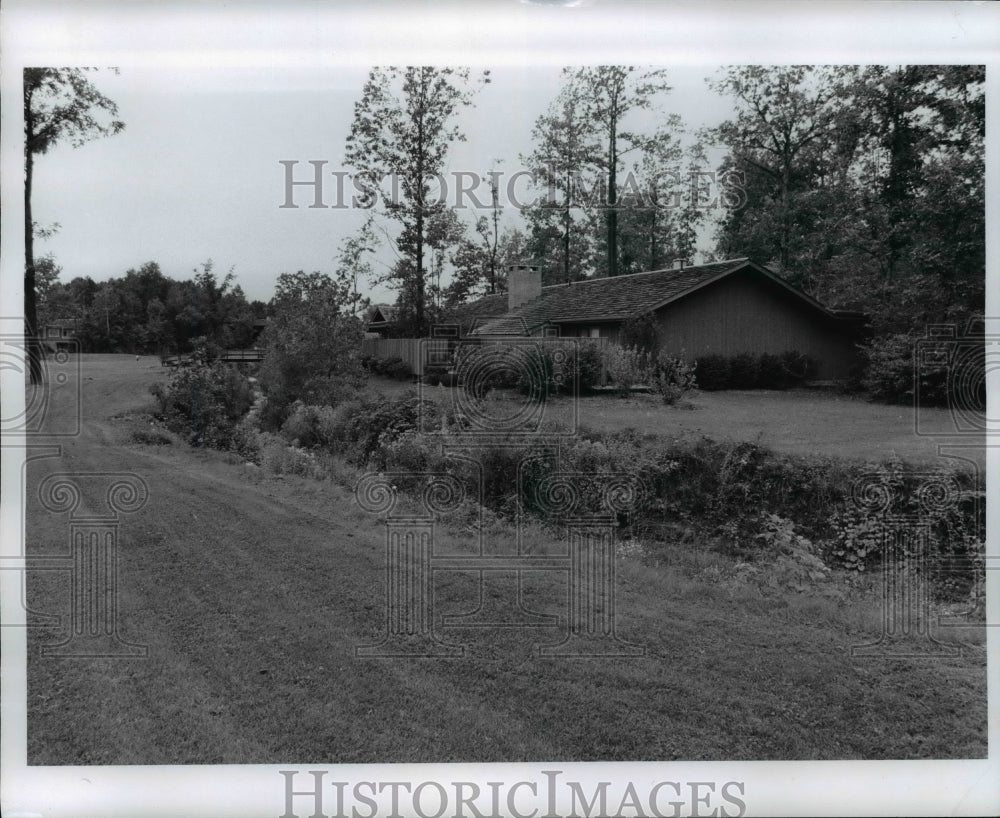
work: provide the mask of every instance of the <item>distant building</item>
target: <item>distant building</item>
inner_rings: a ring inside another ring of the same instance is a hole
[[[377,304],[371,306],[366,326],[366,331],[380,337],[387,337],[392,334],[398,320],[398,308],[387,304]]]
[[[74,351],[77,347],[77,319],[67,318],[65,319],[53,319],[44,326],[41,335],[41,342],[46,351],[52,353],[59,351]]]

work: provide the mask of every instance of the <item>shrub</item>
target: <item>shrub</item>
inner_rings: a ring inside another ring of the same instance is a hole
[[[410,367],[402,358],[395,357],[382,360],[381,369],[381,374],[387,377],[399,380],[409,380],[412,376],[412,371]]]
[[[351,459],[358,465],[366,465],[372,460],[379,447],[389,443],[406,432],[417,430],[422,417],[432,424],[439,413],[437,407],[433,402],[418,398],[412,393],[387,403],[373,403],[365,402],[360,411],[350,418],[344,431],[347,440],[355,441]]]
[[[220,362],[196,363],[191,366],[174,370],[165,389],[159,383],[150,389],[157,401],[160,415],[171,430],[179,434],[194,445],[225,449],[230,447],[235,427],[240,417],[248,411],[253,403],[253,390],[247,378],[234,369]]]
[[[865,363],[861,386],[876,400],[891,403],[914,403],[915,389],[919,385],[919,401],[922,406],[949,406],[950,390],[949,368],[947,359],[936,360],[933,356],[921,356],[918,370],[914,368],[915,339],[904,334],[882,337],[861,348]],[[960,397],[960,405],[967,405],[968,395]],[[985,357],[981,364],[981,370],[985,371]],[[985,384],[985,376],[979,379],[979,384]]]
[[[730,364],[729,388],[737,389],[756,389],[759,383],[760,367],[758,358],[750,353],[744,353],[731,357]]]
[[[492,389],[517,389],[524,368],[522,347],[484,346],[466,344],[461,346],[456,355],[456,373],[466,391],[474,398],[481,399]]]
[[[601,385],[602,366],[601,345],[590,342],[583,342],[575,347],[578,351],[576,372],[577,380],[576,386],[579,393],[588,392]]]
[[[696,358],[695,369],[699,388],[706,391],[716,391],[729,388],[730,382],[730,362],[727,357],[717,354],[708,354]]]
[[[758,358],[758,384],[761,389],[786,389],[788,384],[788,378],[786,370],[781,358],[777,355],[765,353]]]
[[[654,378],[654,386],[665,405],[674,405],[684,394],[697,387],[693,366],[679,358],[661,355],[656,362]]]
[[[557,366],[553,349],[546,345],[539,344],[521,348],[521,357],[516,386],[519,392],[539,402],[544,401],[559,391],[563,384],[563,379],[570,376],[568,371],[572,366],[567,367],[565,361]]]
[[[608,376],[617,389],[621,396],[627,396],[634,385],[651,381],[649,358],[647,354],[635,348],[610,344],[603,347],[603,356],[604,366]]]
[[[319,407],[304,404],[299,400],[291,408],[291,412],[282,424],[281,429],[282,436],[290,442],[296,445],[308,448],[316,446],[321,442],[319,430]]]
[[[335,450],[343,450],[344,446],[350,441],[355,427],[355,419],[369,410],[369,404],[359,397],[345,401],[334,407],[324,407],[317,417],[317,434],[323,445]]]
[[[787,351],[780,356],[785,371],[786,383],[790,386],[800,386],[816,376],[817,366],[815,359],[808,355],[797,351]]]
[[[424,384],[435,386],[440,383],[441,376],[447,374],[448,368],[444,366],[434,365],[425,367],[422,379]]]

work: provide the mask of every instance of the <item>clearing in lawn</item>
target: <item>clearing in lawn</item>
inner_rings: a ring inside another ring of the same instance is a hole
[[[440,617],[471,612],[480,601],[475,570],[435,572],[435,622],[440,639],[467,647],[464,657],[358,659],[355,648],[379,642],[386,626],[385,528],[353,501],[358,472],[331,459],[325,480],[272,474],[224,453],[195,449],[149,432],[147,386],[162,376],[155,361],[121,356],[83,356],[83,434],[64,443],[62,455],[33,461],[28,471],[27,548],[32,555],[65,552],[68,518],[41,507],[38,484],[53,472],[127,472],[140,476],[150,488],[147,506],[122,520],[119,605],[122,638],[149,646],[146,659],[63,660],[42,656],[38,648],[63,636],[56,628],[29,630],[28,752],[31,765],[273,763],[302,759],[317,763],[569,760],[982,758],[986,756],[986,660],[982,627],[939,629],[937,637],[964,650],[953,658],[852,658],[851,646],[875,642],[881,633],[881,600],[863,586],[823,580],[811,593],[796,593],[726,556],[687,543],[623,542],[617,559],[618,634],[644,651],[637,657],[557,659],[537,656],[532,645],[561,641],[566,621],[526,629],[443,627]],[[445,553],[473,555],[479,530],[493,549],[510,549],[514,530],[501,520],[461,512],[441,519],[434,547]],[[563,573],[527,574],[522,592],[531,609],[543,614],[564,614],[568,586]],[[69,604],[68,581],[57,572],[29,574],[29,609],[64,614]],[[566,541],[554,530],[535,524],[524,535],[534,554],[566,554]],[[485,584],[485,609],[511,601],[512,575],[497,573]]]

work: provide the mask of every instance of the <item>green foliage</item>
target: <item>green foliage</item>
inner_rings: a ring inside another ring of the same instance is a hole
[[[729,388],[731,381],[731,369],[730,359],[725,356],[717,354],[707,354],[696,358],[695,365],[699,388],[706,391],[715,391]]]
[[[713,87],[733,101],[734,116],[714,130],[713,136],[730,150],[722,171],[742,180],[739,206],[729,208],[719,231],[717,251],[722,257],[752,256],[828,305],[867,312],[878,337],[921,332],[928,322],[964,320],[984,310],[985,268],[984,110],[985,72],[982,66],[871,65],[867,66],[748,66],[723,69]]]
[[[624,397],[629,394],[634,385],[648,383],[652,380],[651,363],[649,354],[633,347],[625,347],[614,344],[607,344],[602,348],[603,360],[606,373],[620,395]]]
[[[653,378],[654,386],[665,405],[675,405],[686,393],[698,387],[695,376],[695,366],[681,359],[661,354],[656,360]]]
[[[827,546],[827,559],[832,564],[850,571],[863,572],[875,565],[882,552],[884,529],[882,521],[855,508],[844,508],[832,512],[829,523],[834,533],[831,541]]]
[[[554,361],[551,349],[541,346],[531,345],[523,349],[520,357],[516,385],[518,391],[538,402],[543,402],[559,392],[563,373],[559,371]]]
[[[518,389],[523,368],[523,348],[511,346],[482,346],[471,344],[463,344],[456,352],[456,371],[461,381],[460,385],[473,399],[482,400],[491,389]]]
[[[456,370],[463,378],[462,386],[473,397],[482,400],[491,389],[514,389],[541,402],[556,394],[581,394],[600,386],[602,361],[602,353],[599,345],[588,341],[576,342],[571,341],[566,343],[503,344],[486,346],[464,345],[459,349]],[[450,385],[450,380],[442,375],[441,382]]]
[[[634,348],[654,356],[659,351],[660,345],[659,327],[654,314],[651,311],[637,315],[631,316],[622,322],[619,339],[620,345],[627,348]]]
[[[576,392],[582,394],[601,386],[602,364],[602,347],[595,343],[585,341],[571,348],[576,351],[576,365],[574,369],[574,375],[577,379]]]
[[[731,357],[729,363],[729,388],[738,389],[752,389],[757,387],[760,380],[760,362],[757,357],[751,353],[743,353]]]
[[[472,103],[472,91],[468,87],[471,71],[467,68],[424,66],[392,67],[372,67],[354,111],[354,116],[346,146],[346,160],[372,188],[391,174],[400,183],[397,191],[383,202],[383,214],[399,223],[401,229],[394,242],[401,261],[390,271],[389,280],[399,289],[401,313],[422,336],[428,320],[426,249],[443,244],[434,236],[435,221],[445,213],[444,203],[429,195],[429,176],[443,171],[450,146],[464,138],[455,120],[458,113]],[[487,70],[481,75],[482,82],[489,82]]]
[[[919,369],[915,368],[915,355],[917,351],[917,340],[906,334],[897,334],[878,339],[861,348],[865,359],[865,367],[862,383],[863,388],[876,400],[888,403],[913,404],[918,394],[920,406],[949,406],[954,399],[956,405],[963,406],[968,403],[969,396],[952,394],[961,385],[949,379],[950,371],[947,359],[937,360],[930,356],[923,356],[919,363]],[[979,364],[979,371],[983,373],[978,383],[985,384],[985,352]],[[965,373],[971,378],[975,368],[970,366]]]
[[[701,356],[696,359],[697,373],[699,388],[709,391],[729,389],[785,389],[800,386],[815,375],[816,363],[810,356],[796,351],[788,351],[780,355],[766,353],[756,356],[749,353],[742,353],[731,357],[715,354]]]
[[[212,261],[207,260],[190,280],[178,281],[165,276],[155,262],[149,262],[118,277],[98,283],[79,277],[67,283],[53,282],[45,294],[44,313],[47,319],[73,318],[83,351],[169,354],[191,351],[201,343],[214,346],[217,350],[250,347],[254,336],[254,320],[259,317],[230,272],[220,281],[214,273]]]
[[[782,353],[781,359],[785,374],[786,382],[789,387],[800,386],[807,381],[815,378],[818,368],[815,359],[806,354],[793,350]]]
[[[349,284],[319,273],[306,274],[300,271],[294,274],[282,274],[278,280],[269,323],[261,338],[265,353],[260,372],[261,382],[275,418],[287,415],[287,408],[297,400],[314,405],[335,404],[348,392],[363,382],[360,349],[363,334],[360,321],[344,310],[353,298]]]
[[[382,369],[384,375],[397,380],[406,381],[412,377],[412,371],[409,365],[402,358],[392,358],[384,362]]]
[[[250,382],[234,368],[218,362],[196,364],[174,370],[166,387],[156,383],[150,390],[158,402],[159,414],[169,428],[183,437],[193,445],[224,449],[232,449],[237,425],[240,419],[250,408],[253,402],[253,392]]]
[[[442,416],[438,407],[411,394],[392,401],[360,395],[333,408],[295,405],[282,431],[283,445],[267,455],[286,468],[311,470],[323,450],[341,455],[357,466],[395,473],[401,489],[418,489],[429,472],[448,472],[463,484],[469,497],[498,513],[512,516],[517,509],[547,519],[552,511],[535,488],[555,471],[598,476],[596,480],[575,479],[573,485],[580,511],[604,510],[606,475],[625,475],[642,487],[630,511],[619,518],[632,532],[681,527],[700,532],[706,541],[742,558],[772,562],[786,585],[802,590],[825,576],[828,567],[864,572],[880,565],[884,540],[883,513],[866,511],[852,498],[852,486],[860,479],[871,480],[874,467],[831,458],[783,456],[753,443],[673,440],[626,431],[602,435],[587,432],[556,446],[544,433],[483,443],[458,436],[464,422],[456,416]],[[968,471],[941,469],[929,475],[926,470],[893,461],[874,470],[894,500],[886,511],[895,517],[919,520],[927,526],[933,581],[938,591],[957,599],[972,592],[981,578],[985,506],[983,482]],[[929,480],[955,487],[948,501],[928,509],[919,505]],[[307,462],[285,451],[288,442],[313,447],[314,457]]]
[[[786,388],[788,381],[788,376],[781,357],[770,353],[763,353],[758,360],[758,388],[778,390]]]
[[[440,384],[441,380],[441,376],[448,373],[448,367],[444,366],[425,366],[422,380],[426,385],[436,386]]]

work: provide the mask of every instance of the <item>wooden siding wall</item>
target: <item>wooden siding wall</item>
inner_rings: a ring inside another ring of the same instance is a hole
[[[450,360],[449,342],[453,347],[456,341],[445,338],[433,339],[363,339],[361,347],[362,355],[385,359],[397,357],[405,361],[415,375],[422,376],[427,364],[439,364],[446,360]],[[477,339],[464,339],[456,343],[487,346],[508,344],[517,345],[545,346],[551,349],[576,343],[578,339],[530,337],[485,336]],[[601,346],[608,342],[608,338],[594,339],[581,339],[579,341]],[[606,379],[602,364],[601,382]]]
[[[693,294],[657,312],[664,350],[690,359],[704,354],[779,353],[794,350],[808,354],[819,362],[818,379],[839,379],[847,376],[858,355],[848,331],[783,291],[773,282],[741,276],[732,276]]]

